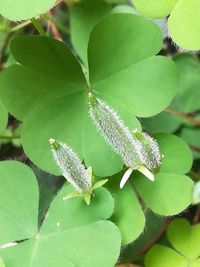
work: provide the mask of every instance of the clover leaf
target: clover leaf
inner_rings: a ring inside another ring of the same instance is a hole
[[[147,205],[151,209],[156,213],[167,216],[177,214],[185,209],[189,205],[191,204],[192,198],[193,183],[191,179],[183,174],[187,173],[189,171],[192,165],[192,154],[188,146],[179,138],[175,136],[167,134],[162,133],[155,135],[155,139],[156,138],[160,147],[161,152],[164,157],[160,168],[155,175],[156,178],[154,183],[148,181],[145,177],[140,174],[133,176],[132,180],[137,190]],[[178,188],[181,188],[182,195],[177,193]]]
[[[83,62],[87,65],[87,48],[90,34],[95,25],[104,17],[109,14],[112,8],[112,5],[101,0],[95,0],[97,1],[89,0],[84,0],[86,1],[82,1],[78,2],[71,6],[70,11],[71,33],[71,39],[73,46],[77,53],[80,57]]]
[[[134,192],[132,187],[130,183],[127,183],[123,189],[120,189],[119,186],[120,181],[123,174],[120,173],[110,178],[108,183],[106,185],[113,196],[115,201],[115,210],[111,218],[111,219],[119,228],[122,235],[122,245],[126,245],[130,243],[138,237],[142,232],[144,228],[145,224],[145,217],[137,197]]]
[[[174,58],[174,60],[177,66],[180,73],[180,85],[175,98],[173,102],[174,109],[181,112],[185,113],[189,113],[194,112],[198,110],[200,105],[200,94],[199,90],[200,82],[200,65],[197,57],[193,55],[187,54],[180,54]]]
[[[200,50],[200,38],[199,36],[200,26],[198,22],[200,19],[200,5],[198,0],[167,0],[169,1],[161,0],[132,0],[139,12],[141,12],[144,16],[154,18],[161,18],[166,16],[170,14],[168,24],[169,33],[175,43],[179,46],[185,49],[190,50]]]
[[[177,219],[172,222],[169,227],[167,233],[167,237],[171,244],[174,249],[161,245],[157,245],[153,246],[147,254],[145,258],[145,267],[155,267],[160,266],[158,267],[176,266],[185,267],[187,266],[198,267],[200,262],[200,252],[199,248],[200,232],[200,224],[195,225],[191,227],[187,220],[183,219]]]
[[[56,2],[56,0],[42,0],[44,1],[36,0],[32,1],[20,0],[1,0],[0,5],[0,14],[5,17],[11,20],[25,20],[41,14],[46,12],[49,9],[53,7],[53,6]]]
[[[9,161],[4,161],[0,163],[0,177],[1,181],[0,194],[0,212],[1,216],[0,225],[1,232],[0,241],[0,245],[1,245],[17,240],[22,240],[27,238],[31,238],[37,233],[37,229],[38,203],[38,190],[37,183],[34,176],[32,172],[27,166],[17,162]]]
[[[56,265],[73,267],[74,266],[105,266],[109,267],[114,265],[119,255],[121,238],[118,228],[114,224],[107,220],[112,214],[114,207],[114,202],[109,192],[105,189],[101,188],[96,190],[90,206],[85,205],[81,198],[71,199],[64,202],[63,197],[73,190],[68,186],[64,186],[63,188],[54,199],[51,205],[40,229],[38,229],[38,186],[33,173],[28,167],[21,163],[10,161],[0,162],[1,195],[0,193],[1,205],[0,210],[1,216],[0,229],[1,233],[0,242],[1,245],[14,241],[20,241],[16,246],[6,249],[0,250],[0,254],[6,266],[14,266],[18,267],[33,266],[37,266],[41,263],[43,267],[52,267]],[[48,257],[46,256],[48,251]]]
[[[58,174],[59,170],[53,163],[47,140],[52,137],[69,144],[85,161],[87,165],[92,165],[95,174],[99,176],[109,176],[122,170],[122,163],[118,156],[107,145],[97,133],[88,116],[87,106],[88,90],[92,90],[95,95],[103,99],[119,112],[122,118],[132,129],[141,127],[135,116],[145,117],[153,115],[167,107],[174,96],[176,91],[178,79],[176,67],[172,61],[160,56],[153,56],[161,50],[162,38],[159,28],[154,23],[143,18],[132,14],[114,14],[107,17],[97,24],[91,33],[88,48],[89,84],[87,84],[79,63],[64,43],[46,37],[18,37],[12,41],[11,48],[14,57],[21,64],[13,65],[2,72],[0,79],[0,96],[10,112],[18,118],[24,121],[22,133],[22,141],[25,152],[37,166],[51,173]],[[113,35],[117,26],[119,34]],[[123,38],[128,34],[130,38]],[[144,45],[148,42],[148,46]]]
[[[136,239],[142,233],[145,223],[145,218],[137,196],[139,195],[143,200],[147,208],[149,208],[155,213],[160,215],[169,216],[177,214],[181,212],[191,204],[193,188],[194,186],[192,180],[184,174],[189,171],[192,165],[192,154],[188,146],[179,138],[173,135],[165,133],[160,133],[155,135],[155,137],[158,142],[161,152],[164,156],[160,169],[155,171],[155,181],[153,182],[149,181],[145,176],[134,171],[131,178],[131,184],[128,182],[122,190],[119,187],[120,180],[123,174],[120,173],[110,178],[107,187],[114,197],[116,205],[116,207],[111,219],[119,227],[122,234],[122,243],[127,244]],[[181,194],[178,193],[181,188]]]

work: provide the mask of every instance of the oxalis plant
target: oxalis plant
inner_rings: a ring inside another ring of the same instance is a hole
[[[149,267],[176,266],[188,266],[197,267],[199,263],[198,241],[195,237],[199,230],[198,224],[190,228],[189,222],[182,218],[174,220],[175,216],[187,217],[192,225],[199,222],[199,133],[199,87],[200,83],[199,60],[194,54],[176,53],[180,50],[173,42],[184,50],[199,50],[198,26],[190,17],[198,18],[199,3],[192,1],[155,1],[91,0],[69,1],[39,0],[28,3],[24,0],[12,1],[0,0],[0,69],[0,143],[1,147],[0,178],[0,267],[101,267],[127,266],[126,263]],[[172,40],[164,39],[168,27],[167,36]],[[184,31],[188,27],[191,31]]]

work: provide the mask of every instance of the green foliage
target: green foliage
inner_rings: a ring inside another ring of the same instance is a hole
[[[176,4],[179,0],[139,0],[132,0],[132,1],[139,12],[141,12],[144,16],[154,18],[161,18],[170,14],[172,10]]]
[[[163,45],[163,35],[158,26],[166,23],[167,19],[162,20],[146,19],[139,14],[152,18],[161,18],[169,15],[169,31],[174,41],[184,48],[192,50],[199,49],[199,3],[195,0],[172,0],[168,1],[156,0],[133,0],[133,5],[124,0],[67,0],[58,3],[54,0],[35,1],[26,4],[24,0],[2,0],[0,4],[0,13],[11,20],[29,20],[16,24],[0,17],[0,109],[1,159],[13,158],[31,165],[37,175],[38,185],[35,176],[28,166],[16,161],[0,161],[0,267],[53,267],[57,266],[78,267],[112,267],[118,262],[133,261],[144,256],[146,250],[150,248],[145,259],[146,267],[185,266],[199,267],[200,263],[199,242],[200,229],[198,225],[190,227],[184,219],[174,220],[167,231],[168,239],[173,248],[157,245],[150,247],[166,228],[166,220],[161,216],[171,216],[181,213],[191,204],[199,204],[199,143],[200,77],[199,60],[198,56],[181,53],[173,55],[175,49],[167,40]],[[130,166],[114,152],[120,153],[122,143],[124,155],[131,151],[129,141],[133,138],[141,141],[141,146],[134,146],[134,153],[130,157],[133,164],[129,181],[120,190],[120,181]],[[108,106],[103,110],[99,108],[95,118],[99,122],[98,129],[104,129],[105,141],[95,127],[91,119],[91,96]],[[64,154],[55,149],[53,158],[48,140],[51,138],[66,143]],[[144,176],[138,162],[148,166],[151,172],[151,181]],[[120,122],[117,126],[113,117],[108,117],[116,112],[127,127],[122,129]],[[68,198],[74,194],[73,181],[80,187],[76,191],[76,198]],[[193,214],[196,208],[187,209],[190,218],[199,216]],[[46,36],[36,36],[33,25],[40,34]],[[72,183],[63,185],[65,178]],[[153,164],[155,155],[159,156],[157,162]],[[193,157],[196,160],[191,171]],[[54,5],[58,5],[52,11],[48,12]],[[188,144],[177,136],[182,137]],[[45,16],[38,16],[46,12]],[[89,204],[88,194],[91,198]]]
[[[166,112],[162,112],[157,115],[153,117],[147,118],[142,119],[142,124],[144,128],[145,129],[149,132],[153,133],[162,132],[168,132],[166,133],[174,132],[178,129],[181,124],[182,119],[180,117],[176,116],[173,115]]]
[[[192,198],[193,182],[186,176],[182,174],[188,172],[191,167],[192,161],[192,156],[190,151],[186,144],[182,140],[177,137],[171,135],[163,134],[157,134],[156,138],[160,147],[161,152],[164,156],[161,166],[160,170],[156,171],[155,180],[153,183],[140,174],[135,175],[132,180],[136,187],[136,188],[148,206],[156,213],[166,216],[176,214],[183,210],[191,203]],[[182,195],[177,192],[177,188],[181,188]]]
[[[200,39],[199,35],[200,27],[198,22],[200,19],[200,2],[197,0],[180,0],[175,7],[172,12],[170,16],[168,25],[169,27],[169,32],[173,40],[181,47],[188,50],[199,50],[200,48]]]
[[[86,65],[87,63],[87,48],[90,34],[95,25],[105,16],[109,14],[111,10],[111,5],[101,0],[89,0],[87,1],[82,1],[77,3],[73,5],[72,6],[70,10],[71,26],[71,39],[74,47],[77,53],[81,58]]]
[[[167,234],[169,240],[173,248],[174,249],[160,245],[153,246],[146,256],[145,261],[145,267],[159,267],[176,266],[185,267],[187,266],[198,267],[200,262],[199,240],[200,238],[200,224],[194,225],[195,226],[190,226],[188,221],[184,219],[177,219],[171,223],[168,229]]]
[[[0,267],[5,267],[3,260],[0,258]]]
[[[123,190],[119,188],[119,185],[122,174],[116,175],[110,179],[108,184],[106,185],[111,193],[114,197],[115,201],[115,209],[111,219],[119,228],[121,232],[122,236],[122,245],[126,245],[130,243],[138,237],[142,232],[144,228],[145,224],[145,217],[142,211],[142,209],[130,183],[127,183]],[[134,227],[132,226],[134,221]]]
[[[11,47],[13,55],[21,65],[15,65],[8,68],[2,73],[0,80],[1,87],[0,92],[1,97],[11,113],[24,121],[22,136],[23,147],[30,158],[36,165],[49,172],[58,174],[58,169],[52,162],[52,158],[47,141],[51,136],[72,146],[78,154],[85,159],[86,164],[93,166],[94,173],[100,176],[113,175],[121,170],[122,164],[120,160],[95,132],[87,114],[87,85],[78,63],[64,44],[48,38],[40,37],[20,37],[13,41]],[[161,35],[159,29],[153,23],[133,14],[115,14],[103,19],[93,30],[90,37],[88,52],[90,75],[90,88],[103,99],[116,109],[122,110],[121,114],[124,121],[132,121],[131,129],[138,128],[139,124],[133,116],[150,116],[159,112],[169,104],[175,94],[178,82],[176,69],[172,61],[160,56],[152,56],[159,51],[161,46]],[[98,154],[98,160],[91,152],[90,148],[94,147],[94,143],[96,147],[94,154]],[[119,30],[117,35],[113,35],[116,26]],[[129,33],[129,38],[124,40],[124,35]],[[27,112],[25,106],[29,108],[28,116],[24,117]],[[50,53],[52,48],[57,53]],[[34,145],[33,138],[37,143],[37,147]],[[129,97],[130,92],[135,98]],[[162,91],[166,91],[163,98]],[[18,82],[16,91],[16,78]],[[147,46],[141,45],[148,42]],[[105,47],[107,43],[111,44]]]
[[[199,89],[200,83],[200,65],[198,59],[195,55],[185,54],[181,54],[177,56],[175,56],[174,60],[177,66],[180,73],[180,85],[175,99],[173,105],[174,105],[176,110],[181,112],[188,113],[193,112],[198,110],[200,105],[200,93]]]
[[[1,100],[0,103],[0,115],[1,113],[0,120],[0,133],[1,135],[4,131],[7,125],[8,119],[8,114],[7,110],[3,104]]]
[[[37,226],[38,200],[38,187],[33,174],[29,168],[23,164],[11,161],[6,161],[1,163],[0,167],[1,177],[1,206],[4,215],[0,225],[1,239],[0,244],[18,240],[26,240],[11,248],[3,250],[0,253],[6,265],[20,267],[31,265],[32,266],[37,266],[42,264],[42,267],[59,265],[76,266],[113,266],[117,260],[120,250],[120,242],[121,237],[119,231],[115,225],[106,220],[112,215],[114,207],[114,203],[112,198],[108,191],[102,188],[96,190],[91,205],[87,206],[81,198],[77,198],[64,201],[63,197],[72,190],[69,186],[65,186],[54,199],[51,205],[41,228],[38,233]],[[85,256],[89,253],[88,257]]]
[[[33,237],[37,233],[38,199],[38,190],[37,183],[33,174],[29,168],[21,163],[16,162],[12,161],[4,161],[0,163],[0,177],[1,181],[0,194],[1,210],[0,233],[1,231],[0,240],[0,245],[1,245],[17,240],[21,240]]]
[[[0,3],[0,14],[5,17],[11,20],[24,20],[29,19],[37,15],[44,13],[53,6],[56,2],[56,0],[42,0],[44,1],[36,0],[27,2],[26,0],[2,0]]]
[[[139,12],[140,12],[145,16],[153,18],[161,18],[166,16],[170,14],[168,22],[169,33],[175,43],[179,46],[185,49],[190,50],[200,50],[200,40],[199,35],[200,27],[198,22],[200,19],[200,4],[198,0],[167,0],[169,1],[161,0],[132,0]]]

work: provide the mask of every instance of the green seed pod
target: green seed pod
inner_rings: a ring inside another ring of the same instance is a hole
[[[149,170],[153,169],[159,165],[161,160],[161,157],[158,145],[156,141],[146,133],[140,132],[137,129],[132,133],[124,123],[117,113],[103,101],[89,94],[89,114],[96,127],[101,133],[105,140],[111,145],[115,152],[121,156],[123,160],[125,165],[129,168],[125,173],[121,181],[120,186],[122,188],[130,176],[133,170],[137,170],[144,174],[146,177],[152,181],[154,181],[154,176]]]
[[[91,193],[92,182],[88,174],[86,169],[79,158],[73,150],[67,145],[61,142],[59,142],[53,139],[50,139],[49,141],[51,145],[54,158],[63,175],[69,183],[73,186],[76,191],[77,192],[81,194],[86,193]]]
[[[140,164],[141,166],[142,157],[141,153],[142,151],[142,147],[141,142],[137,140],[126,126],[117,113],[103,101],[95,97],[90,94],[89,99],[89,115],[96,127],[100,132],[106,141],[112,146],[113,150],[121,156],[126,166],[136,170]]]
[[[141,132],[136,129],[133,133],[136,137],[142,144],[142,163],[149,169],[153,169],[160,165],[161,161],[161,156],[158,144],[155,139],[154,139],[146,133],[145,132]]]

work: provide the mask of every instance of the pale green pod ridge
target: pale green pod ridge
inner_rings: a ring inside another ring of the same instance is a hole
[[[136,139],[133,135],[130,130],[126,127],[124,123],[117,113],[116,111],[115,111],[103,101],[97,98],[90,94],[89,97],[89,115],[96,127],[100,132],[108,144],[110,144],[114,151],[121,156],[123,160],[125,165],[133,169],[138,169],[138,166],[141,165],[142,160],[142,156],[141,154],[142,150],[142,146],[141,142]]]
[[[90,178],[85,167],[75,152],[66,144],[62,142],[59,142],[53,139],[50,139],[49,141],[51,145],[52,149],[53,156],[54,158],[56,163],[60,169],[62,174],[66,179],[73,187],[75,191],[81,194],[87,193],[91,193],[92,183]]]

